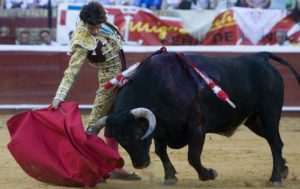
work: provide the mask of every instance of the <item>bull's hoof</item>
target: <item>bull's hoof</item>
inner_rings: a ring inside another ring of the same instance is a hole
[[[282,186],[281,181],[267,181],[266,184],[267,187],[281,187]]]
[[[175,185],[176,184],[178,179],[175,177],[173,178],[168,178],[164,180],[163,184],[166,185]]]
[[[202,175],[198,178],[202,181],[213,180],[218,176],[217,172],[213,169],[209,168],[205,174],[206,175]]]
[[[281,177],[284,179],[286,179],[288,175],[289,171],[289,170],[287,166],[285,166],[284,170],[281,171]]]
[[[211,180],[214,180],[218,175],[217,171],[213,169],[208,169],[212,176],[211,175]]]

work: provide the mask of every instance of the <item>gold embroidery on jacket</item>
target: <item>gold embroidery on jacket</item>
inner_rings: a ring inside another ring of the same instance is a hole
[[[70,89],[73,85],[75,82],[77,78],[81,68],[87,55],[88,50],[85,49],[77,45],[76,44],[73,48],[73,53],[70,59],[68,67],[64,72],[64,76],[58,88],[55,98],[62,100],[64,100],[68,93]]]
[[[74,46],[78,45],[88,50],[94,50],[96,48],[97,44],[97,39],[88,32],[87,28],[80,25],[80,26],[77,27],[73,34],[71,41],[71,51],[73,51]]]

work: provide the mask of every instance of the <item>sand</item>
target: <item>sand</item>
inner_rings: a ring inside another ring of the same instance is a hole
[[[266,182],[269,178],[271,174],[272,164],[272,158],[269,146],[265,140],[257,136],[245,127],[241,126],[233,136],[229,138],[213,134],[208,134],[206,140],[202,156],[202,162],[206,167],[213,168],[218,172],[218,176],[215,180],[203,182],[199,180],[195,170],[187,163],[187,148],[183,148],[179,150],[168,149],[171,160],[177,171],[178,184],[171,186],[166,186],[162,184],[164,175],[162,165],[159,159],[154,152],[154,146],[151,147],[151,160],[152,162],[148,168],[141,170],[135,170],[132,166],[131,162],[127,153],[121,147],[120,151],[125,161],[125,168],[130,171],[142,176],[142,181],[121,181],[108,179],[106,183],[97,185],[95,189],[150,189],[169,189],[173,188],[188,189],[192,189],[197,188],[201,189],[218,188],[227,189],[266,188]],[[6,147],[10,139],[5,123],[12,115],[5,114],[0,116],[0,189],[74,189],[70,187],[55,186],[50,184],[40,182],[32,178],[25,173],[15,161]],[[289,174],[287,179],[283,180],[283,188],[300,189],[300,118],[296,117],[283,117],[281,121],[280,131],[284,146],[283,153],[288,163],[289,169]],[[83,115],[83,119],[86,119],[86,115]]]

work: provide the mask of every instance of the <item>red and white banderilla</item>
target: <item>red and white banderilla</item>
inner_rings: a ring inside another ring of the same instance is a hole
[[[113,88],[114,87],[122,87],[127,81],[126,77],[127,78],[134,74],[136,70],[136,69],[140,64],[140,62],[138,62],[132,65],[127,69],[121,73],[117,75],[112,79],[99,88],[96,93],[99,93],[103,91],[104,90],[109,90]]]
[[[236,108],[236,105],[230,100],[228,95],[210,78],[203,72],[192,63],[183,53],[179,53],[179,56],[183,58],[188,65],[190,66],[195,70],[197,74],[201,76],[205,82],[211,89],[216,95],[217,97],[223,101],[226,101],[232,108]]]

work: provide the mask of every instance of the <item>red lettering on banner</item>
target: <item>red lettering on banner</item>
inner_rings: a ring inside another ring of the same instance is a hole
[[[133,15],[132,14],[128,27],[128,31],[129,35],[128,37],[128,41],[142,41],[142,45],[181,45],[200,44],[192,35],[188,34],[187,30],[184,28],[179,20],[162,20],[154,15],[150,13],[144,11],[140,11]]]
[[[180,28],[176,26],[168,25],[161,25],[161,27],[159,22],[158,21],[157,25],[151,25],[151,23],[143,22],[135,22],[137,23],[131,22],[130,25],[130,32],[136,32],[141,33],[143,32],[148,33],[152,34],[150,33],[158,34],[159,40],[161,40],[165,39],[168,34],[173,33],[183,34],[187,34],[187,32],[184,28]]]
[[[202,44],[207,45],[235,45],[241,36],[239,31],[239,27],[237,26],[235,21],[233,17],[232,11],[227,11],[217,16],[213,22],[211,28],[206,35],[202,43]]]
[[[221,33],[217,33],[213,35],[213,43],[217,44],[226,43],[235,43],[236,41],[235,34],[232,32],[225,32]]]
[[[173,36],[169,36],[164,40],[161,41],[161,44],[164,45],[196,45],[200,44],[200,42],[194,38],[190,36],[186,35],[184,36],[180,35],[177,35]]]
[[[232,11],[227,11],[217,16],[215,20],[213,21],[212,26],[210,30],[211,31],[217,30],[222,28],[225,27],[236,25],[235,21],[233,17]]]

